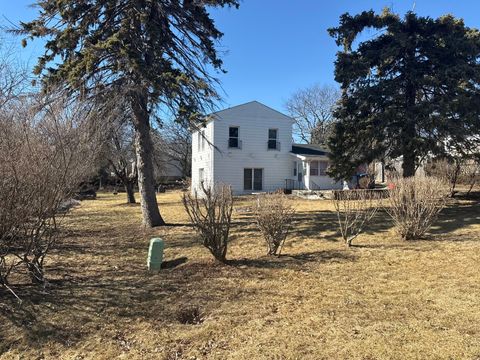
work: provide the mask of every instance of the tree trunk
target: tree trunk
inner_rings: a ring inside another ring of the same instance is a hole
[[[152,160],[153,146],[150,131],[149,115],[145,96],[137,96],[132,102],[132,106],[134,114],[135,140],[135,147],[137,160],[138,184],[140,196],[140,200],[143,218],[143,226],[150,227],[165,225],[164,221],[160,214],[156,197],[154,178],[153,159]]]
[[[413,151],[406,151],[403,155],[403,164],[402,162],[403,177],[405,178],[414,176],[416,171],[415,167],[415,155]]]
[[[131,180],[127,180],[124,184],[125,190],[127,194],[127,202],[130,204],[135,204],[136,202],[136,201],[134,193],[134,185]]]
[[[413,44],[408,44],[406,51],[406,58],[405,56],[406,67],[405,71],[407,71],[405,93],[405,102],[406,112],[405,121],[402,133],[401,132],[403,147],[403,160],[402,167],[403,177],[405,178],[414,176],[416,171],[416,147],[414,143],[416,136],[416,113],[415,109],[416,97],[416,89],[415,80],[412,74],[413,74],[416,66],[415,53],[416,44],[413,38]]]

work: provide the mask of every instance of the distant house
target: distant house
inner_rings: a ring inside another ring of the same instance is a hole
[[[231,185],[235,194],[244,194],[274,190],[283,188],[313,190],[332,189],[341,189],[342,184],[329,177],[326,173],[329,163],[327,151],[318,145],[296,144],[292,143],[292,129],[293,119],[257,101],[253,101],[213,113],[203,129],[192,133],[192,191],[200,190],[202,181],[207,187],[217,183],[225,183]]]

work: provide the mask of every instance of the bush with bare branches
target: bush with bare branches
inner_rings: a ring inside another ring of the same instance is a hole
[[[184,193],[182,200],[187,213],[201,239],[202,243],[218,261],[225,262],[226,258],[233,207],[233,197],[231,187],[223,184],[218,184],[213,187],[206,187],[202,185],[202,190],[200,195],[195,191],[193,195],[190,193]]]
[[[446,204],[450,193],[449,184],[442,180],[434,177],[412,177],[410,178],[401,178],[397,179],[392,187],[389,191],[389,207],[386,209],[394,221],[396,229],[400,236],[406,240],[412,240],[421,238],[430,227]]]
[[[449,185],[450,196],[454,197],[457,192],[457,185],[462,184],[468,186],[467,195],[471,192],[477,181],[480,173],[480,163],[477,157],[464,155],[466,156],[457,156],[446,159],[447,158],[435,159],[426,164],[425,169],[427,175],[438,178],[442,181]]]
[[[334,197],[332,201],[337,214],[338,223],[341,235],[346,245],[350,247],[354,239],[358,237],[370,220],[374,217],[381,205],[383,194],[379,192],[365,189],[361,189],[357,190],[348,190],[335,192]]]
[[[64,210],[64,202],[70,199],[77,186],[89,173],[93,151],[91,147],[89,131],[84,122],[87,113],[83,103],[67,103],[65,99],[46,99],[33,94],[12,99],[3,107],[0,117],[0,180],[0,284],[14,292],[9,285],[9,276],[12,272],[21,273],[23,268],[33,283],[45,283],[44,262],[47,255],[54,245],[58,237],[58,220]]]
[[[256,223],[262,234],[267,245],[267,255],[280,255],[281,249],[286,239],[291,228],[291,223],[295,212],[293,208],[288,202],[288,198],[283,194],[279,192],[275,192],[277,193],[260,195],[257,199],[254,206],[255,216]]]

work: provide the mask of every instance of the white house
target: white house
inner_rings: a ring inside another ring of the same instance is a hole
[[[207,188],[217,183],[231,184],[235,194],[245,194],[287,188],[313,190],[341,188],[342,184],[327,176],[325,172],[328,166],[327,152],[316,145],[292,144],[292,131],[293,119],[257,101],[253,101],[210,114],[209,120],[201,130],[192,133],[192,192],[200,190],[202,181]]]

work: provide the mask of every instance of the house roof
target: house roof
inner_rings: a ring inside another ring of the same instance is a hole
[[[207,122],[213,120],[217,117],[221,117],[222,115],[226,115],[233,110],[237,111],[242,109],[240,108],[255,108],[258,110],[262,110],[267,112],[273,112],[281,118],[288,120],[292,122],[294,121],[294,119],[262,103],[258,101],[254,100],[249,102],[237,105],[221,110],[212,113],[207,116],[208,120]]]
[[[329,152],[329,151],[325,149],[326,148],[321,145],[315,144],[292,144],[292,149],[291,153],[298,155],[323,156],[328,156]]]

